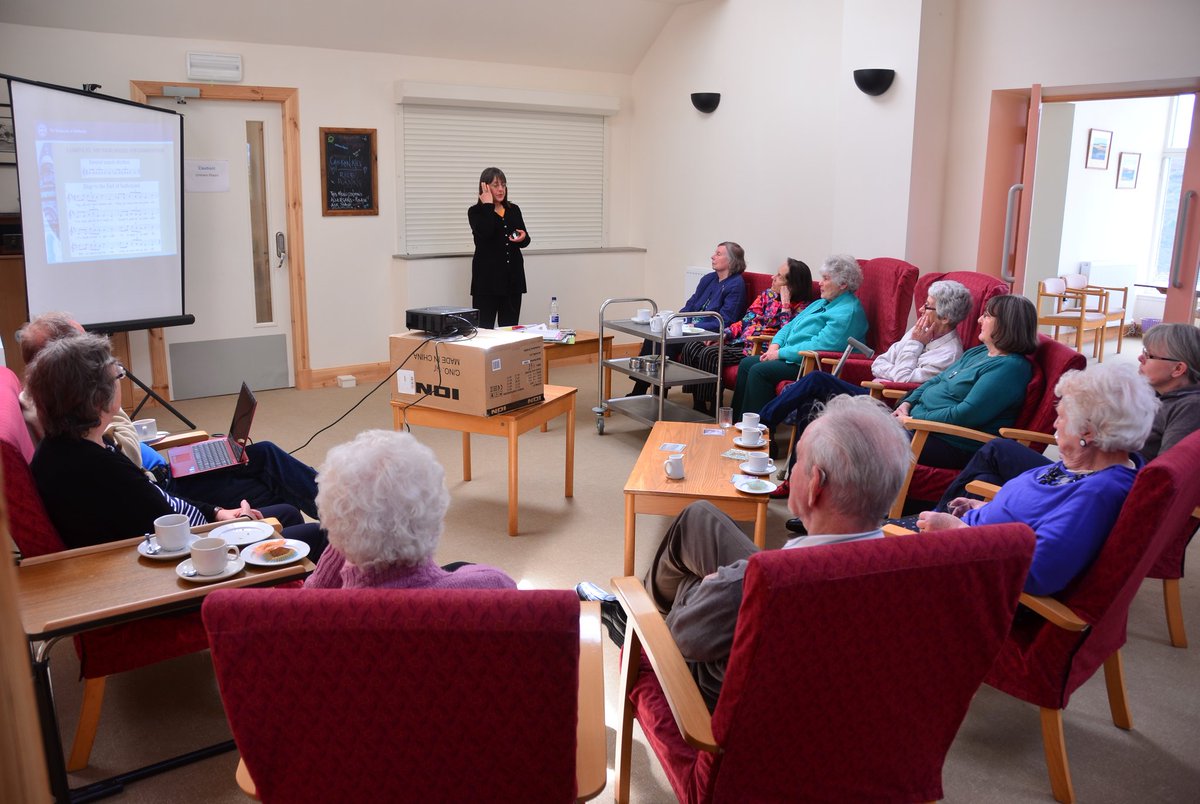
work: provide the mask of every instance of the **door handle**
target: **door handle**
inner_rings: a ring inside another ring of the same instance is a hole
[[[1182,287],[1179,272],[1181,266],[1182,252],[1186,229],[1188,216],[1192,199],[1197,195],[1196,190],[1188,190],[1182,195],[1174,242],[1170,273],[1170,285],[1177,289]]]
[[[286,239],[285,234],[281,231],[275,233],[275,244],[276,256],[280,259],[277,268],[283,267],[282,266],[287,253],[286,248]]]
[[[1015,281],[1015,274],[1008,274],[1009,260],[1015,248],[1013,232],[1015,221],[1015,201],[1024,188],[1024,184],[1018,183],[1011,186],[1008,191],[1002,250],[1002,259],[1000,267],[1000,275],[1002,280],[1011,284]]]

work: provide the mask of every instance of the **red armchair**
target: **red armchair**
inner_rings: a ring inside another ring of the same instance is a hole
[[[87,632],[74,639],[85,683],[79,723],[67,766],[72,772],[86,767],[97,730],[107,676],[206,649],[207,641],[199,615],[194,613],[167,615]],[[29,470],[28,461],[34,452],[17,398],[21,384],[10,370],[0,367],[0,458],[3,464],[3,491],[8,508],[11,536],[24,557],[32,557],[66,549],[45,512]]]
[[[1144,577],[1171,540],[1186,526],[1200,497],[1200,431],[1183,440],[1141,469],[1104,547],[1087,572],[1055,598],[1023,596],[1022,600],[1034,610],[1016,618],[1009,636],[987,676],[987,684],[1040,708],[1044,746],[1054,797],[1061,802],[1075,801],[1062,727],[1062,714],[1073,692],[1103,666],[1113,722],[1122,729],[1132,728],[1119,648],[1125,643],[1129,606]]]
[[[1149,578],[1161,579],[1163,583],[1163,591],[1169,638],[1172,645],[1179,648],[1186,648],[1188,644],[1183,618],[1180,583],[1184,573],[1184,562],[1188,545],[1200,527],[1200,507],[1193,511],[1192,516],[1173,537],[1169,539],[1160,555],[1147,574]]]
[[[1044,433],[1051,433],[1056,416],[1054,388],[1062,374],[1070,370],[1083,370],[1086,366],[1086,358],[1077,352],[1045,336],[1038,335],[1039,347],[1031,357],[1033,373],[1027,386],[1025,400],[1014,424],[1015,428]],[[893,518],[901,517],[906,499],[936,502],[957,475],[957,470],[925,466],[916,462],[930,433],[950,434],[985,442],[992,439],[993,435],[961,427],[911,418],[904,426],[914,431],[912,443],[914,462],[889,515]],[[1030,444],[1034,449],[1044,449],[1044,445]]]
[[[215,591],[204,603],[203,612],[224,707],[243,760],[237,778],[243,789],[265,801],[304,802],[489,801],[558,802],[595,797],[605,786],[606,764],[599,613],[597,604],[581,604],[573,591],[461,590],[244,590]]]
[[[1008,632],[1033,551],[1034,536],[1025,525],[1003,525],[937,534],[758,553],[750,559],[732,651],[719,701],[711,717],[662,619],[637,578],[613,579],[617,594],[630,617],[622,667],[624,714],[617,745],[617,801],[628,801],[632,720],[636,717],[680,801],[927,801],[942,798],[941,769],[947,752],[974,695]]]
[[[748,306],[753,303],[762,292],[769,289],[771,285],[773,274],[767,274],[743,272],[746,284],[746,295]],[[722,388],[732,390],[736,384],[738,365],[734,364],[723,369],[722,378]],[[813,282],[811,293],[813,299],[819,298],[819,286],[818,282]],[[774,330],[768,334],[773,335]]]

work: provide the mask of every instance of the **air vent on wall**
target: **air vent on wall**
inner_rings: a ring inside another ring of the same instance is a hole
[[[242,58],[240,54],[215,53],[207,52],[187,52],[187,75],[190,80],[205,81],[238,82],[242,80]]]

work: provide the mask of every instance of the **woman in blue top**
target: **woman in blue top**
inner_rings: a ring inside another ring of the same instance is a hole
[[[868,324],[864,310],[854,294],[862,282],[862,271],[855,259],[847,255],[835,255],[826,259],[820,270],[821,299],[810,304],[776,334],[767,352],[759,356],[748,356],[740,362],[732,405],[734,418],[739,419],[745,411],[757,412],[774,397],[775,387],[779,382],[796,378],[802,361],[801,350],[843,350],[849,337],[865,338]]]
[[[1096,364],[1083,371],[1065,372],[1054,390],[1060,399],[1054,428],[1060,460],[1047,466],[1035,467],[1006,483],[991,503],[961,498],[950,503],[953,513],[925,511],[917,519],[918,528],[924,531],[1021,521],[1036,532],[1036,546],[1024,589],[1031,594],[1052,595],[1064,589],[1092,563],[1106,541],[1144,459],[1135,452],[1141,449],[1149,433],[1159,404],[1151,387],[1130,365]]]
[[[1037,349],[1037,311],[1032,303],[1021,295],[991,297],[979,319],[981,345],[967,350],[959,360],[908,394],[896,408],[895,415],[900,418],[913,418],[946,423],[994,434],[1000,429],[1014,424],[1024,402],[1027,386],[1032,376],[1032,364],[1025,356]],[[921,463],[928,466],[959,469],[965,466],[982,443],[969,439],[931,434],[920,457]]]
[[[697,319],[694,325],[715,333],[718,329],[740,319],[745,312],[747,306],[745,282],[741,275],[746,269],[744,250],[739,244],[729,241],[718,244],[711,258],[712,272],[703,278],[680,312],[717,311],[721,317],[721,326],[714,318],[707,316]],[[636,379],[629,396],[638,396],[647,393],[650,384]],[[648,355],[655,351],[658,341],[648,339],[643,341],[639,355]],[[675,358],[681,350],[681,346],[670,346],[667,351],[667,358]]]

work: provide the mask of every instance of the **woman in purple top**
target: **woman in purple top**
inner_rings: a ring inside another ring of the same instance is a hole
[[[306,588],[466,588],[515,589],[515,582],[499,569],[479,564],[462,564],[452,571],[438,566],[432,558],[438,546],[449,501],[443,469],[430,449],[408,433],[369,429],[359,434],[353,441],[331,448],[319,472],[317,502],[330,542],[311,577],[304,583]]]

